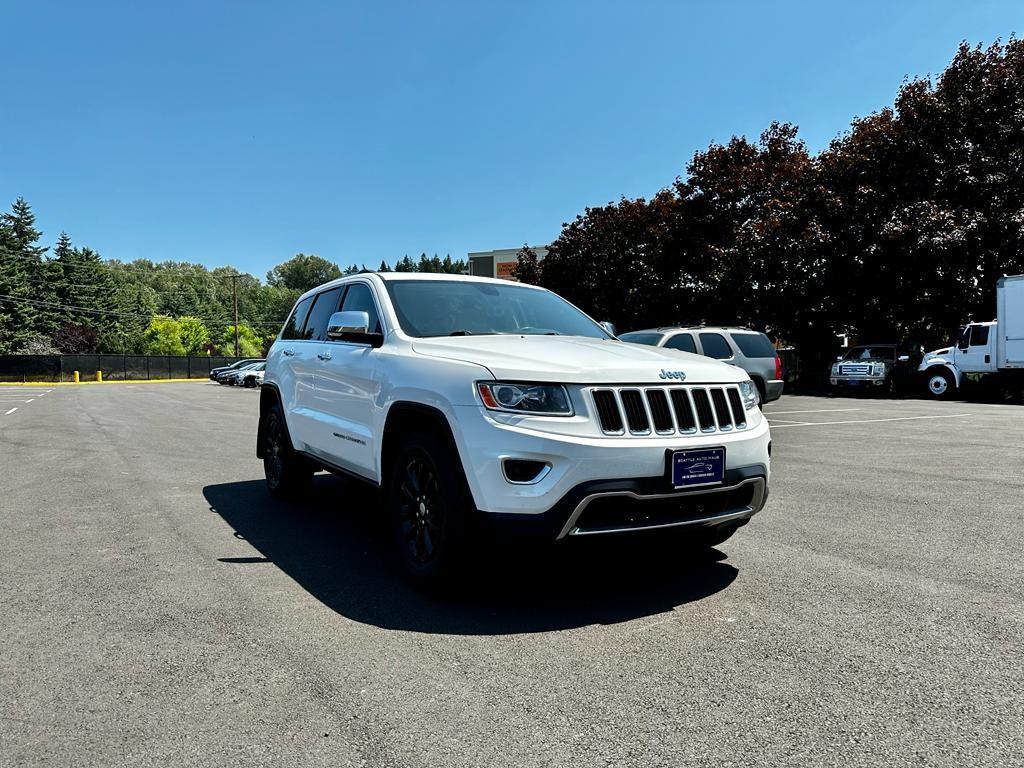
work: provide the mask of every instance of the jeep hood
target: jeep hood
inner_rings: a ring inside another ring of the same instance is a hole
[[[425,356],[469,362],[486,367],[496,379],[584,384],[618,384],[633,383],[654,384],[679,383],[679,378],[662,376],[663,372],[683,372],[685,383],[724,383],[744,381],[748,375],[737,367],[691,353],[618,341],[566,336],[501,335],[413,339],[413,351]]]

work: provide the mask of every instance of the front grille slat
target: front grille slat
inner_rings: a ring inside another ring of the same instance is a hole
[[[646,392],[654,429],[660,433],[669,433],[674,431],[674,426],[671,413],[666,395],[664,389],[651,389]]]
[[[671,395],[672,403],[675,413],[677,427],[680,432],[688,433],[696,431],[696,423],[694,413],[687,390],[680,388],[671,389]]]
[[[738,389],[730,388],[727,393],[730,405],[732,409],[734,422],[737,428],[742,428],[746,426],[746,420],[745,411]]]
[[[715,411],[717,424],[720,430],[727,431],[733,428],[732,416],[729,410],[725,394],[721,388],[714,388],[710,392]]]
[[[691,392],[697,414],[699,425],[701,431],[714,431],[716,426],[710,400],[706,389],[693,389]]]
[[[623,433],[623,423],[619,408],[613,391],[608,389],[593,390],[593,397],[602,431],[609,433]]]
[[[620,391],[620,396],[626,416],[626,421],[630,431],[634,433],[644,433],[650,431],[648,419],[640,391],[632,389],[625,389]]]
[[[734,385],[689,386],[624,386],[596,387],[591,390],[596,419],[603,434],[633,436],[710,434],[747,428],[747,416],[738,387]]]

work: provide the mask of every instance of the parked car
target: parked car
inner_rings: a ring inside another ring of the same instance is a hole
[[[255,368],[247,369],[244,372],[239,374],[240,382],[241,386],[248,388],[256,387],[261,385],[264,379],[266,363],[260,363]]]
[[[744,370],[707,358],[621,342],[577,308],[545,289],[496,279],[438,274],[364,273],[335,280],[302,295],[270,351],[261,395],[255,454],[263,461],[267,487],[273,497],[301,492],[320,468],[380,487],[401,564],[413,582],[432,585],[452,574],[468,549],[488,539],[475,535],[482,528],[500,535],[531,534],[552,540],[646,532],[661,537],[676,531],[682,543],[711,547],[728,539],[765,505],[770,473],[770,427],[758,408],[757,388]]]
[[[619,336],[622,341],[677,350],[714,358],[739,367],[746,371],[757,387],[761,402],[765,403],[777,400],[783,392],[784,380],[781,360],[773,344],[765,334],[745,328],[732,327],[680,326],[642,330],[626,333]]]
[[[860,345],[851,348],[837,358],[831,367],[829,378],[832,394],[853,390],[872,391],[883,394],[894,394],[912,390],[921,353],[901,344],[884,343]]]
[[[254,373],[257,369],[261,369],[265,366],[265,362],[252,362],[235,369],[226,371],[219,374],[217,380],[219,384],[228,385],[238,385],[242,383],[243,379],[247,374]]]
[[[264,362],[264,358],[251,358],[237,361],[231,365],[225,366],[221,366],[211,369],[209,376],[210,380],[217,381],[218,375],[226,372],[236,370],[243,366],[258,362]]]

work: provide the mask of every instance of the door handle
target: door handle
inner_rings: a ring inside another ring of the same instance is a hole
[[[330,352],[322,352],[317,354],[317,357],[321,360],[331,360],[332,356]]]
[[[292,350],[288,349],[284,349],[283,351],[282,349],[282,355],[290,357],[292,356],[296,353]]]

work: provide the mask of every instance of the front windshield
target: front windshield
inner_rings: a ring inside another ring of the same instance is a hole
[[[522,335],[564,335],[606,339],[611,338],[600,326],[570,304],[553,293],[510,283],[504,284],[485,282],[446,280],[387,280],[385,283],[402,330],[412,337],[427,337],[509,334]]]
[[[843,356],[843,360],[895,360],[895,350],[891,347],[865,346],[852,348]]]

